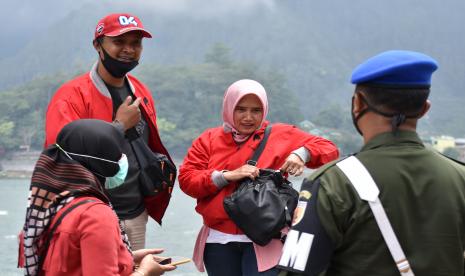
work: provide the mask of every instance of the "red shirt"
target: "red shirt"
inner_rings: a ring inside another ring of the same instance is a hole
[[[249,139],[239,146],[233,139],[231,133],[225,133],[222,127],[208,129],[194,141],[180,169],[179,180],[181,189],[187,194],[197,199],[196,211],[202,215],[205,225],[223,232],[233,234],[243,234],[229,218],[223,207],[223,199],[234,191],[238,184],[232,183],[219,190],[212,180],[211,176],[213,171],[234,170],[245,164],[250,159],[262,138],[267,122]],[[328,162],[338,158],[338,149],[331,141],[302,131],[294,126],[283,124],[273,124],[272,130],[264,150],[257,163],[257,167],[264,168],[279,169],[291,152],[303,146],[309,151],[312,159],[305,165],[310,168],[316,168]],[[254,139],[257,135],[259,139]]]
[[[80,119],[100,119],[108,122],[112,122],[113,110],[112,102],[110,94],[103,81],[98,75],[95,64],[91,71],[72,80],[62,85],[57,91],[49,103],[46,115],[46,124],[45,129],[46,137],[44,145],[46,147],[54,143],[60,130],[69,122]],[[141,98],[140,109],[146,119],[150,132],[148,146],[155,152],[161,153],[166,155],[170,158],[168,153],[161,141],[156,124],[156,114],[154,102],[149,89],[142,83],[134,77],[128,74],[127,77],[131,88],[135,96]],[[170,191],[163,191],[155,196],[145,197],[144,202],[149,215],[159,223],[161,224],[161,220],[169,203],[170,197]]]
[[[94,202],[86,203],[77,207],[65,216],[53,235],[43,266],[43,275],[49,276],[68,275],[66,276],[97,275],[130,275],[133,271],[133,259],[122,240],[120,234],[120,230],[118,220],[114,211],[107,205],[98,199],[91,197],[83,197],[75,199],[57,213],[50,227],[52,227],[56,220],[66,208],[80,201],[88,199],[96,200]]]

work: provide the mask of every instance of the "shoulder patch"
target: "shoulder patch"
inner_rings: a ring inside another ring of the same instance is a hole
[[[307,182],[310,186],[305,188],[307,192],[312,195],[308,200],[301,197],[294,213],[293,224],[287,236],[283,249],[282,255],[278,265],[281,269],[294,272],[305,275],[318,275],[328,267],[334,249],[334,245],[320,221],[317,211],[317,202],[320,180],[318,179],[312,183]]]

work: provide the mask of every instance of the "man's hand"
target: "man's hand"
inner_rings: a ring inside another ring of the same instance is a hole
[[[115,121],[117,121],[121,123],[122,124],[125,131],[133,127],[140,121],[141,117],[141,113],[139,107],[141,99],[137,98],[131,105],[132,97],[128,96],[118,109],[115,116]]]
[[[292,175],[294,176],[298,176],[302,174],[304,170],[305,166],[305,164],[303,160],[297,155],[293,153],[291,153],[287,158],[285,162],[281,168],[279,169],[283,172],[287,172]]]
[[[242,179],[247,177],[252,179],[252,180],[259,175],[259,170],[257,167],[250,165],[246,164],[235,170],[231,171],[227,171],[223,173],[224,178],[229,182],[234,181],[238,181]]]

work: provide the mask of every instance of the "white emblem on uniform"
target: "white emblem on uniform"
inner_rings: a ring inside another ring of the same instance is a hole
[[[301,221],[303,217],[307,206],[307,202],[305,201],[298,201],[298,203],[293,215],[292,226],[296,225],[297,224]]]
[[[307,233],[301,232],[294,230],[290,230],[286,238],[286,241],[283,249],[283,253],[279,263],[280,266],[287,267],[291,267],[296,270],[300,271],[304,271],[306,266],[310,251],[313,241],[314,235]],[[300,238],[298,237],[300,233]]]
[[[132,24],[137,27],[138,25],[139,24],[135,21],[134,17],[130,16],[132,17],[127,17],[123,15],[122,14],[119,18],[119,21],[121,25],[126,26],[130,24]]]
[[[312,194],[308,191],[306,190],[302,190],[301,192],[300,190],[299,197],[299,198],[303,198],[307,200],[307,201],[311,198]]]

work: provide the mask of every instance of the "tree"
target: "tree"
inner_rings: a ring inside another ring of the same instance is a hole
[[[350,111],[346,108],[344,108],[337,104],[333,104],[319,112],[313,122],[318,125],[332,128],[342,130],[349,130],[353,129],[352,123],[350,119]]]
[[[302,115],[297,107],[298,103],[293,92],[286,87],[287,82],[284,76],[273,70],[262,69],[251,63],[239,62],[232,63],[228,48],[223,45],[215,44],[212,51],[206,54],[207,63],[179,66],[154,66],[144,67],[140,75],[141,79],[151,88],[154,97],[159,118],[163,118],[160,130],[161,138],[171,153],[182,157],[195,138],[206,129],[217,126],[222,124],[222,103],[224,92],[230,84],[240,79],[248,78],[256,80],[263,84],[268,94],[270,110],[268,119],[272,122],[278,121],[295,124],[302,120]],[[163,127],[166,122],[170,123],[170,128]]]
[[[229,67],[232,63],[232,61],[230,55],[231,50],[225,44],[221,43],[217,43],[213,45],[213,46],[205,55],[205,62],[208,63],[216,64],[222,67]]]
[[[7,150],[10,150],[15,147],[15,140],[13,134],[15,126],[15,123],[11,121],[7,121],[1,120],[3,121],[0,121],[0,151],[3,155]]]
[[[56,90],[70,75],[60,74],[50,76],[38,78],[21,86],[0,92],[2,96],[0,99],[0,128],[4,129],[0,136],[0,144],[6,152],[17,150],[22,146],[29,149],[30,148],[40,149],[43,145],[44,133],[44,124],[45,110],[51,97]]]
[[[243,62],[233,62],[231,57],[229,48],[222,44],[215,44],[205,56],[206,63],[172,66],[142,65],[138,75],[151,90],[156,104],[159,131],[164,144],[172,154],[180,158],[184,155],[194,139],[207,128],[214,127],[222,124],[222,101],[225,89],[235,81],[246,78],[256,80],[263,84],[267,91],[270,108],[268,119],[272,122],[283,122],[296,124],[302,120],[297,100],[293,92],[288,89],[286,77],[276,70],[261,68],[254,64]],[[21,145],[27,148],[40,149],[43,147],[45,110],[53,94],[63,82],[73,77],[71,74],[59,74],[40,78],[10,90],[0,92],[3,96],[0,100],[0,145],[7,151],[17,150]]]

